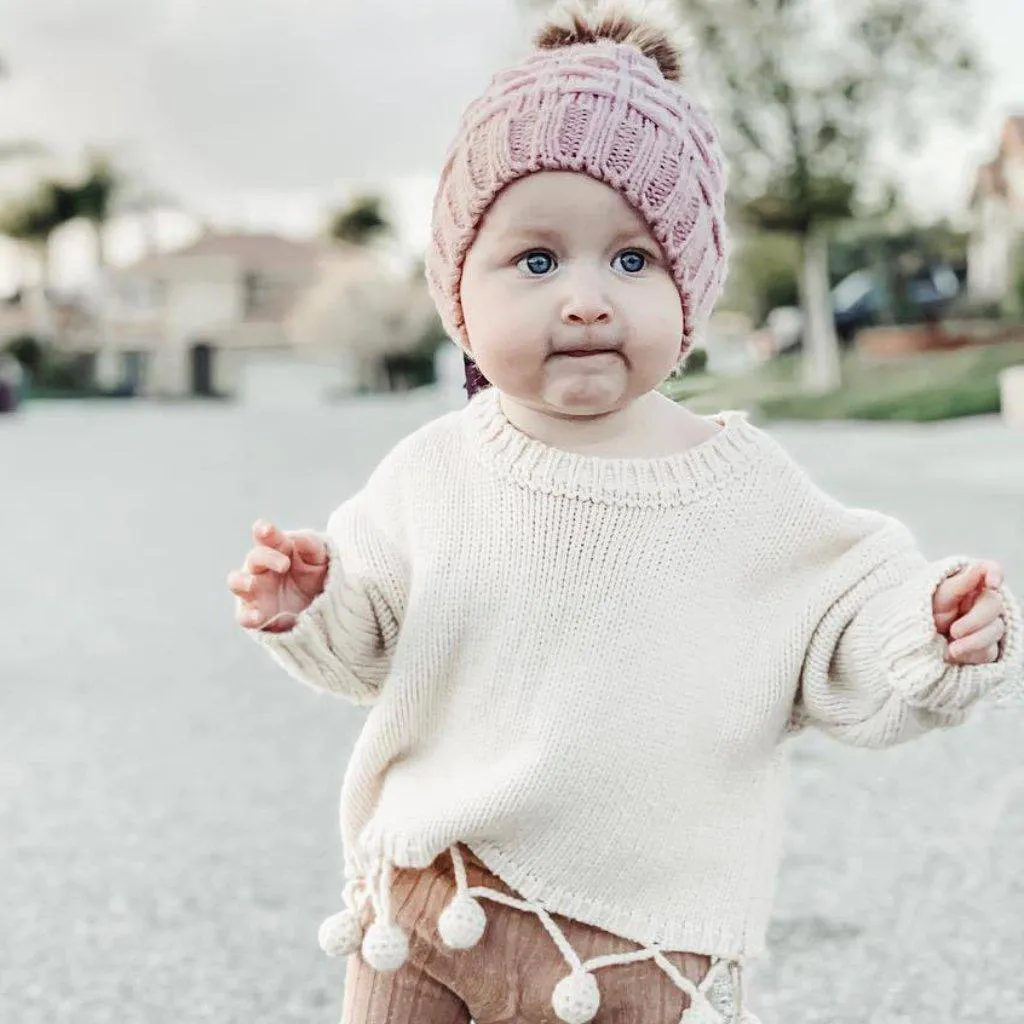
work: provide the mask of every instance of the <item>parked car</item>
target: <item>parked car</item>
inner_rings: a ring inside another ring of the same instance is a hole
[[[872,270],[862,269],[852,273],[839,282],[831,291],[835,327],[841,346],[851,345],[858,331],[876,324],[885,306],[885,285]],[[950,265],[936,264],[925,267],[906,282],[903,304],[911,309],[920,320],[925,321],[941,313],[961,292],[961,281]],[[770,338],[770,347],[774,355],[798,351],[802,347],[803,312],[797,307],[779,307],[770,312],[766,320],[766,331]]]

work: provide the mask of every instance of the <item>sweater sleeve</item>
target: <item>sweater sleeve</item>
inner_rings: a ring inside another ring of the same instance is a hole
[[[932,597],[940,582],[974,560],[957,556],[930,563],[921,554],[910,532],[899,522],[878,514],[844,510],[847,516],[874,525],[830,563],[816,605],[821,610],[806,651],[789,729],[792,733],[812,724],[842,742],[863,747],[889,747],[915,738],[932,729],[947,728],[963,723],[980,699],[999,688],[1019,685],[1022,671],[1022,623],[1020,605],[1007,587],[1002,588],[1006,627],[997,662],[983,665],[956,666],[946,661],[947,641],[934,627]]]
[[[406,571],[396,543],[388,539],[366,506],[366,495],[363,491],[338,508],[329,519],[325,533],[318,533],[327,546],[329,559],[324,591],[302,612],[292,630],[276,633],[252,629],[247,632],[293,677],[318,691],[340,695],[361,706],[375,703],[389,671],[392,652],[397,641],[403,611]]]

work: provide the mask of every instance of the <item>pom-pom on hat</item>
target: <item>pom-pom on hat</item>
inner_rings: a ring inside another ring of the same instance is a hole
[[[483,94],[467,106],[445,160],[433,206],[432,232],[426,260],[427,283],[447,333],[468,351],[460,291],[463,263],[485,213],[503,188],[520,178],[542,170],[582,172],[618,190],[645,221],[666,257],[683,302],[682,358],[704,326],[724,285],[727,266],[727,238],[725,220],[725,166],[715,128],[707,111],[683,84],[683,46],[668,17],[652,18],[649,8],[617,0],[590,9],[577,1],[560,7],[535,35],[536,50],[523,61],[496,74]]]

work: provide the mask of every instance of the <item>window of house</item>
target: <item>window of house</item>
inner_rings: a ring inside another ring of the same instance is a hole
[[[259,314],[265,307],[267,292],[267,282],[259,273],[249,271],[244,274],[244,303],[245,315],[248,317]]]

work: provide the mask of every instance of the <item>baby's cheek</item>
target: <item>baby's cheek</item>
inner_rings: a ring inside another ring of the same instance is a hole
[[[531,325],[506,319],[502,322],[495,322],[491,331],[481,336],[481,341],[476,353],[482,365],[489,365],[494,373],[518,378],[531,377],[537,373],[545,358],[546,350],[545,341]]]

